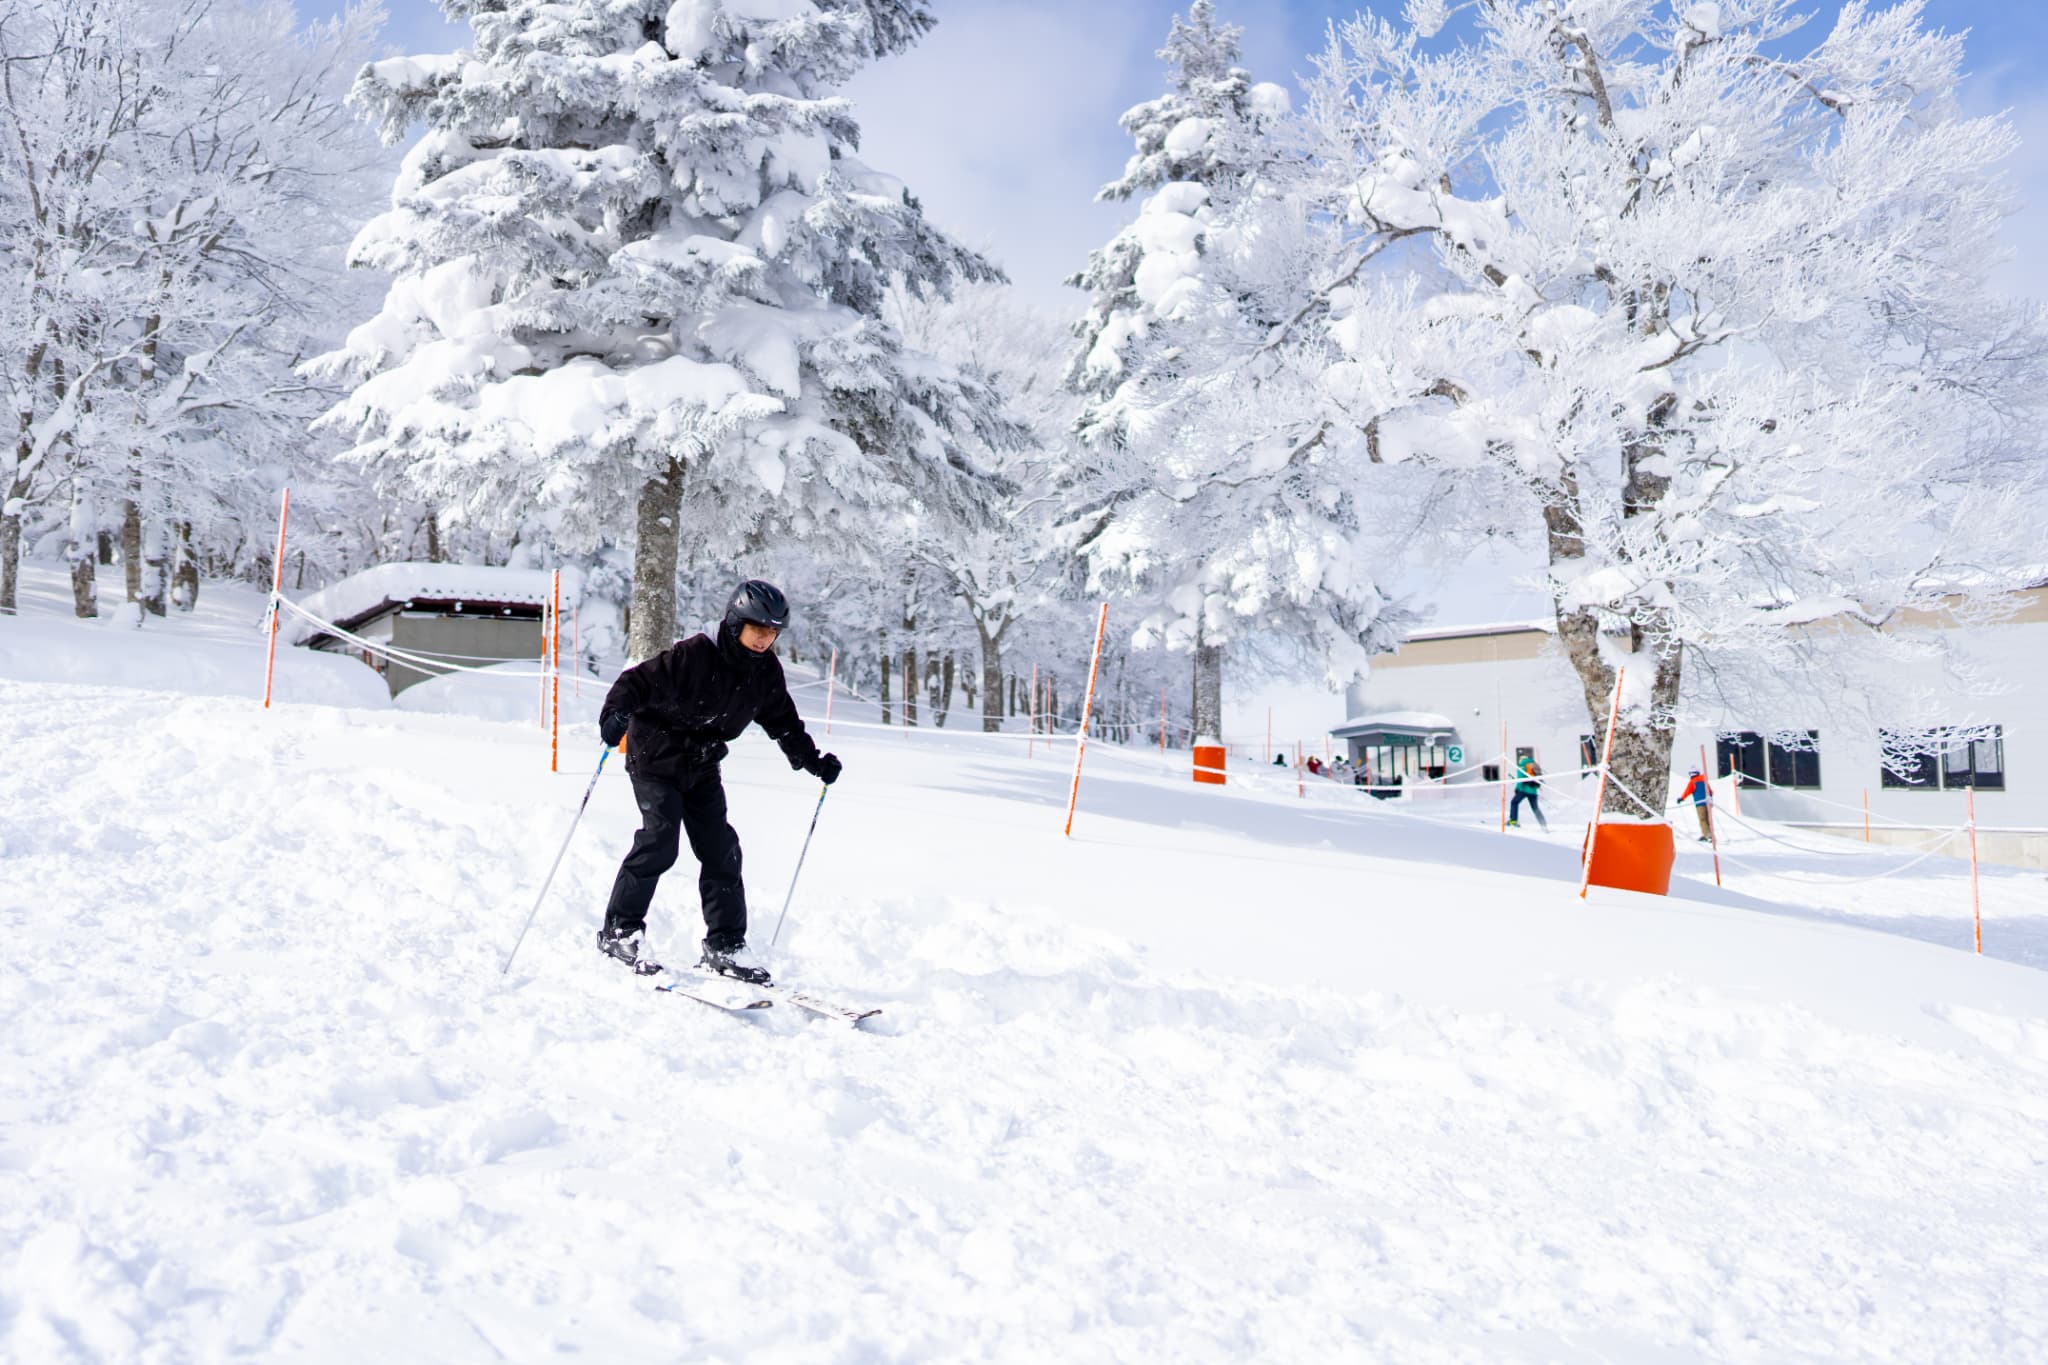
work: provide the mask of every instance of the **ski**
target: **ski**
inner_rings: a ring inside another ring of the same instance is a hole
[[[686,998],[732,1013],[742,1013],[771,1007],[774,1002],[763,989],[725,977],[702,977],[691,973],[670,971],[673,981],[653,987],[657,991]]]
[[[803,1011],[819,1017],[833,1019],[857,1028],[862,1021],[883,1013],[879,1007],[862,1009],[837,1004],[801,991],[775,985],[761,987],[770,995],[785,1001]]]

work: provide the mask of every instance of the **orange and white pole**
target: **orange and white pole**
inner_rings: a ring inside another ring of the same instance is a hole
[[[558,772],[559,746],[559,710],[560,580],[560,570],[556,569],[553,574],[551,597],[552,633],[550,647],[551,666],[549,670],[551,687],[550,700],[551,734],[550,739],[550,772]]]
[[[1034,662],[1032,669],[1030,688],[1027,700],[1027,757],[1033,756],[1038,725],[1038,665]]]
[[[1974,779],[1968,790],[1968,829],[1970,849],[1973,916],[1974,950],[1978,955],[1982,955],[1981,913],[1979,889],[1979,868],[1974,807]]]
[[[1610,719],[1603,748],[1600,781],[1586,848],[1586,858],[1579,895],[1582,900],[1587,896],[1601,816],[1604,806],[1604,793],[1607,783],[1614,733],[1618,719],[1618,708],[1626,669],[1618,668],[1610,712]]]
[[[1869,815],[1868,786],[1863,789],[1862,798],[1864,834],[1866,844],[1871,843]]]
[[[278,630],[278,604],[281,593],[281,576],[285,549],[289,504],[289,487],[283,489],[279,531],[273,566],[273,587],[270,604],[269,638],[263,703],[266,710],[271,706],[276,641]]]
[[[836,645],[832,651],[828,679],[827,705],[825,711],[824,731],[828,736],[831,731],[831,720],[834,694],[836,687],[836,674],[837,650]]]
[[[1303,759],[1301,742],[1297,740],[1297,751],[1295,764],[1297,777],[1297,793],[1298,799],[1305,799],[1305,785],[1303,777]]]
[[[1084,697],[1084,706],[1077,738],[1076,760],[1070,792],[1070,801],[1064,833],[1070,837],[1074,814],[1078,798],[1078,787],[1086,744],[1088,728],[1106,624],[1108,602],[1101,605],[1098,621],[1098,630],[1093,651],[1088,685]]]

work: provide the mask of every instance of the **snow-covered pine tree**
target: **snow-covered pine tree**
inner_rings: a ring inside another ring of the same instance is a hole
[[[1239,29],[1218,23],[1211,0],[1198,0],[1160,49],[1174,83],[1169,94],[1130,110],[1122,121],[1137,145],[1123,177],[1100,192],[1108,199],[1147,194],[1137,217],[1072,282],[1094,292],[1067,379],[1089,396],[1080,428],[1095,458],[1078,486],[1070,533],[1098,572],[1146,591],[1154,606],[1138,636],[1193,652],[1195,729],[1220,731],[1222,650],[1248,623],[1294,636],[1336,680],[1361,673],[1371,647],[1388,642],[1397,618],[1375,586],[1390,554],[1406,538],[1373,524],[1399,481],[1381,478],[1378,497],[1359,486],[1366,463],[1359,442],[1343,439],[1318,390],[1322,345],[1291,325],[1314,306],[1314,284],[1343,268],[1314,222],[1321,205],[1302,194],[1303,160],[1292,143],[1287,92],[1253,82],[1237,64]]]
[[[1097,458],[1077,485],[1084,502],[1093,502],[1094,526],[1079,537],[1084,546],[1114,517],[1114,507],[1132,496],[1146,452],[1134,447],[1128,408],[1146,369],[1146,357],[1162,349],[1157,324],[1190,311],[1217,201],[1246,190],[1264,154],[1262,125],[1285,113],[1289,101],[1279,86],[1255,85],[1238,65],[1241,28],[1218,22],[1213,0],[1194,0],[1185,20],[1176,15],[1159,57],[1168,64],[1171,90],[1126,112],[1119,122],[1136,144],[1122,176],[1099,190],[1098,200],[1142,199],[1139,217],[1089,258],[1088,267],[1067,282],[1092,293],[1091,306],[1073,328],[1079,342],[1067,369],[1067,382],[1087,398],[1078,429]],[[1223,648],[1219,630],[1205,630],[1207,601],[1194,610],[1192,707],[1196,732],[1209,736],[1221,731],[1221,672]]]
[[[1604,732],[1617,669],[1628,670],[1607,807],[1622,814],[1664,802],[1681,690],[1709,700],[1736,678],[1871,711],[1875,725],[1896,724],[1897,693],[1858,662],[1890,658],[1908,638],[1887,626],[1968,612],[1971,599],[2020,585],[2037,552],[2042,462],[2030,446],[2045,347],[2037,313],[1995,298],[1986,285],[2006,196],[1994,167],[2014,141],[2005,119],[1965,117],[1957,98],[1961,39],[1924,29],[1918,0],[1878,12],[1852,0],[1817,45],[1797,51],[1795,0],[1604,0],[1566,7],[1543,0],[1493,0],[1469,9],[1472,34],[1447,52],[1423,46],[1450,13],[1440,0],[1414,0],[1406,27],[1366,17],[1334,35],[1309,112],[1329,207],[1344,217],[1360,268],[1402,243],[1427,245],[1426,274],[1355,270],[1326,293],[1328,334],[1342,353],[1322,384],[1367,434],[1374,459],[1451,469],[1495,500],[1495,527],[1543,548],[1560,638],[1578,675],[1594,729]]]
[[[924,0],[451,0],[447,9],[471,24],[472,52],[372,63],[355,92],[392,140],[424,121],[387,211],[361,233],[353,259],[396,276],[383,310],[318,367],[357,386],[324,420],[355,432],[357,455],[460,521],[545,507],[569,548],[614,538],[628,516],[637,529],[630,652],[640,658],[670,643],[679,545],[698,563],[730,563],[767,534],[833,538],[856,534],[862,511],[907,496],[952,497],[951,433],[993,419],[993,396],[908,352],[877,312],[892,279],[920,289],[997,276],[994,267],[935,231],[903,184],[860,163],[852,109],[830,93],[863,64],[909,46],[933,23]]]
[[[1077,397],[1058,381],[1067,339],[1057,321],[1026,306],[1006,286],[984,285],[958,291],[949,300],[896,298],[901,330],[920,349],[992,381],[1017,429],[1000,442],[978,441],[969,450],[987,477],[977,483],[982,496],[974,503],[904,522],[903,556],[939,577],[962,604],[973,626],[981,658],[980,695],[984,731],[1002,730],[1005,643],[1059,591],[1070,557],[1055,549],[1052,522],[1061,471],[1071,463]]]

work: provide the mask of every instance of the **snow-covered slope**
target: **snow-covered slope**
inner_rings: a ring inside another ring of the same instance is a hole
[[[0,1358],[40,1360],[519,1361],[833,1360],[2034,1361],[2048,1357],[2048,975],[1919,939],[1968,944],[1967,878],[1935,861],[1853,892],[1875,933],[1791,896],[1822,856],[1758,842],[1740,895],[1687,881],[1684,898],[1575,897],[1577,829],[1518,840],[1471,818],[1271,789],[1198,790],[1151,753],[1092,747],[1073,839],[1059,833],[1071,762],[1006,738],[836,727],[847,776],[827,799],[776,961],[784,978],[886,1010],[865,1033],[775,1010],[740,1019],[661,995],[599,961],[588,940],[635,822],[628,784],[608,768],[510,977],[497,971],[589,778],[597,743],[578,728],[557,776],[534,724],[64,683],[0,681],[0,936]],[[745,841],[758,942],[772,928],[818,789],[755,735],[727,763],[733,820]],[[2040,943],[2039,876],[1990,879],[1987,947]],[[655,947],[684,958],[693,944],[694,881],[685,862],[656,899]]]

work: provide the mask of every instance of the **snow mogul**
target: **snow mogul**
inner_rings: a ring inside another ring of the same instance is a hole
[[[729,824],[719,765],[731,742],[755,722],[779,745],[792,767],[832,784],[843,769],[837,756],[821,752],[798,716],[773,647],[790,614],[785,594],[767,582],[749,579],[734,590],[714,638],[699,633],[621,672],[600,711],[600,736],[608,747],[627,739],[626,765],[643,822],[617,874],[597,941],[600,950],[646,976],[662,968],[640,955],[646,915],[660,877],[678,860],[679,834],[686,835],[700,869],[698,882],[705,927],[700,967],[754,984],[768,984],[769,974],[746,947],[747,916],[738,836]]]

